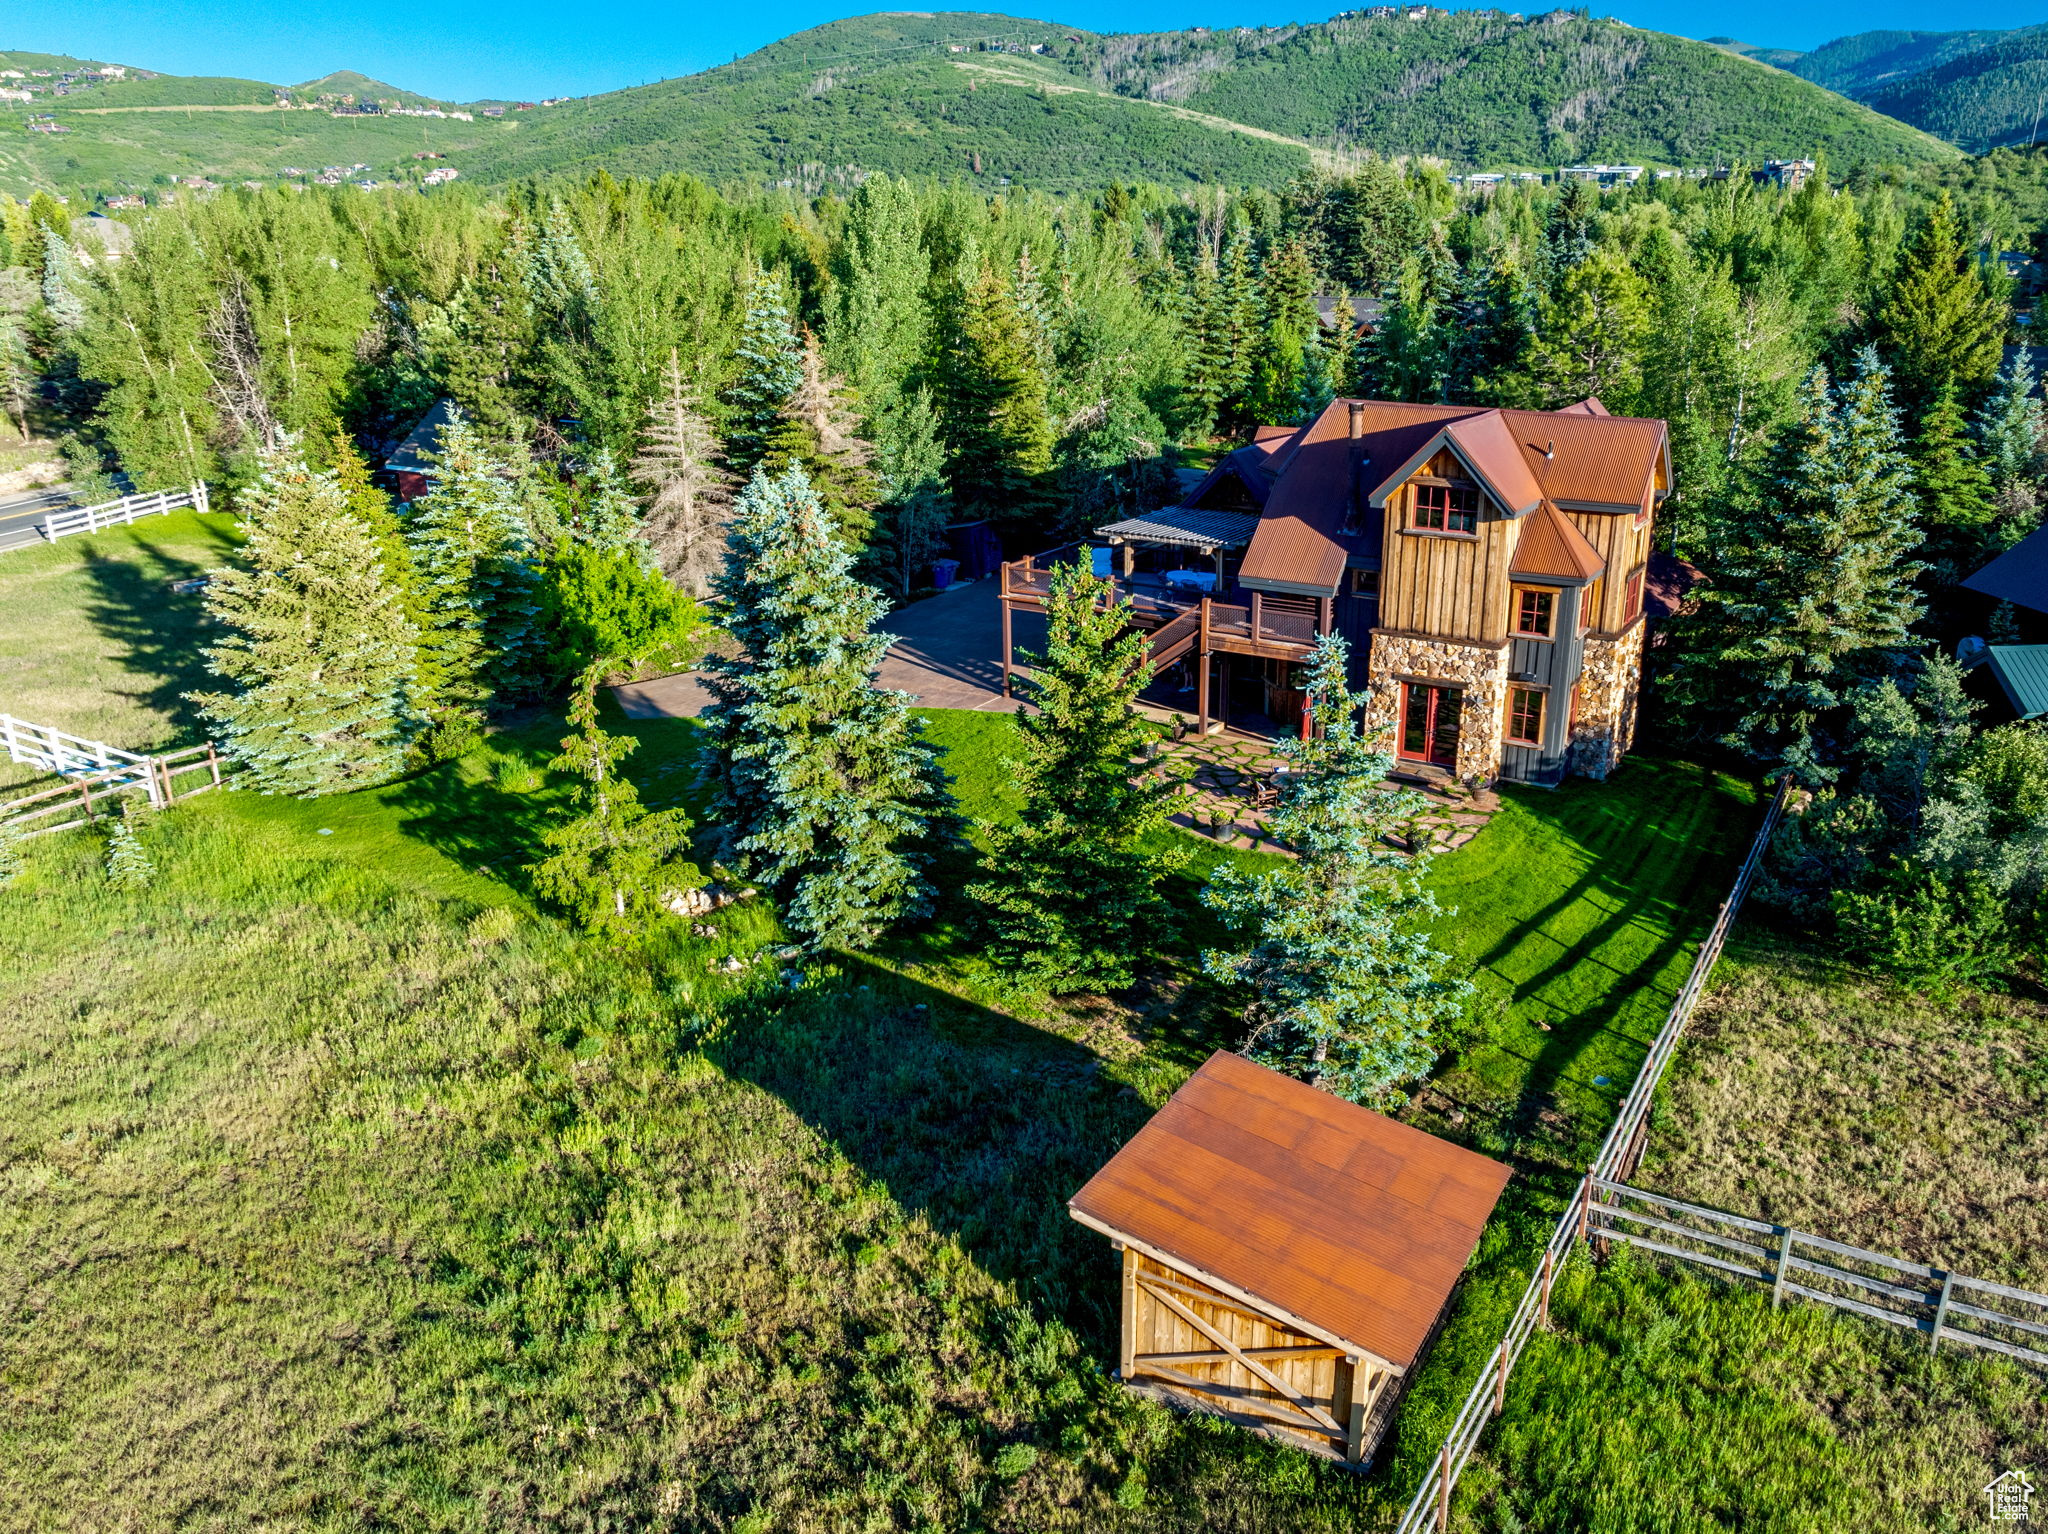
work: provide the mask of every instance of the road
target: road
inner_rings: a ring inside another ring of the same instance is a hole
[[[72,504],[68,487],[60,486],[0,498],[0,552],[41,542],[40,525],[47,512]]]

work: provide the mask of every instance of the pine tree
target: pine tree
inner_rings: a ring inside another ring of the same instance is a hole
[[[878,535],[870,560],[901,596],[908,597],[917,585],[920,576],[946,549],[945,531],[951,518],[951,500],[943,479],[945,448],[939,436],[939,415],[928,392],[920,389],[900,397],[877,461],[883,501],[878,518]]]
[[[722,395],[728,410],[727,449],[734,469],[749,474],[768,450],[770,438],[781,421],[784,405],[803,381],[803,350],[791,325],[781,278],[757,266],[750,276],[745,300],[746,312],[736,349],[738,376]]]
[[[906,694],[875,687],[876,668],[892,640],[872,630],[887,609],[883,597],[851,576],[852,556],[799,467],[777,480],[758,474],[739,498],[724,568],[714,583],[739,654],[713,657],[707,668],[715,702],[703,715],[708,734],[707,778],[713,791],[713,814],[735,862],[748,877],[775,890],[790,925],[816,946],[860,946],[928,906],[927,845],[950,817],[944,778]]]
[[[1603,246],[1567,271],[1554,297],[1540,304],[1529,370],[1543,397],[1543,408],[1554,409],[1596,396],[1615,414],[1630,414],[1641,390],[1643,357],[1651,323],[1648,287],[1624,255],[1613,246]]]
[[[1135,777],[1134,761],[1155,737],[1135,703],[1151,676],[1145,636],[1132,623],[1129,604],[1105,600],[1106,588],[1082,558],[1056,567],[1047,601],[1048,638],[1044,651],[1022,657],[1032,671],[1025,692],[1036,711],[1014,715],[1022,748],[1012,771],[1025,803],[1018,824],[985,827],[989,848],[981,862],[981,880],[966,891],[986,908],[996,959],[1049,991],[1107,990],[1130,984],[1146,928],[1157,916],[1155,885],[1186,860],[1146,847],[1146,837],[1162,829],[1180,784],[1166,776]]]
[[[799,382],[783,404],[777,424],[768,437],[759,466],[771,479],[800,464],[822,501],[833,524],[856,550],[863,550],[871,543],[880,488],[868,466],[874,455],[872,447],[858,435],[858,412],[842,380],[827,372],[816,339],[806,330],[803,336]]]
[[[1406,858],[1387,849],[1387,842],[1406,835],[1426,803],[1416,792],[1387,785],[1391,754],[1359,733],[1359,698],[1346,689],[1346,644],[1340,636],[1324,635],[1308,658],[1308,681],[1316,730],[1311,740],[1290,739],[1275,746],[1291,767],[1273,823],[1273,834],[1297,856],[1283,869],[1254,875],[1227,865],[1212,875],[1202,901],[1253,945],[1244,951],[1207,953],[1204,967],[1214,976],[1250,987],[1248,1057],[1352,1101],[1392,1107],[1406,1100],[1399,1086],[1425,1074],[1435,1056],[1430,1033],[1460,1016],[1472,986],[1449,975],[1449,958],[1435,947],[1426,927],[1441,912],[1424,883],[1433,843]]]
[[[1046,513],[1046,477],[1051,468],[1054,434],[1048,411],[1050,383],[1039,365],[1036,346],[1004,274],[986,263],[967,292],[957,343],[949,360],[948,435],[953,454],[948,471],[954,498],[969,515],[1013,521],[1039,521]]]
[[[1952,198],[1944,190],[1911,240],[1888,296],[1874,317],[1878,343],[1909,403],[1926,403],[1946,385],[1971,393],[1992,377],[1999,364],[2006,328],[2004,306],[1987,289],[1959,229]]]
[[[1247,409],[1255,421],[1285,423],[1296,419],[1304,392],[1309,350],[1314,345],[1320,326],[1313,295],[1314,280],[1305,244],[1294,239],[1279,247],[1267,263],[1263,285],[1265,316],[1264,337],[1252,360]]]
[[[413,503],[405,534],[426,595],[429,622],[421,637],[421,677],[442,708],[475,716],[497,696],[514,697],[531,690],[537,681],[540,646],[538,582],[526,512],[505,460],[486,447],[477,428],[456,411],[440,435],[430,491]]]
[[[1857,682],[1887,674],[1911,648],[1908,627],[1919,615],[1913,584],[1923,567],[1912,558],[1921,541],[1911,480],[1883,365],[1867,347],[1858,355],[1858,371],[1839,391],[1831,390],[1825,370],[1816,366],[1804,386],[1801,413],[1781,436],[1761,490],[1735,519],[1695,613],[1673,628],[1682,652],[1670,682],[1675,702],[1698,717],[1733,720],[1721,739],[1760,762],[1791,769],[1811,783],[1830,775],[1827,721]]]
[[[568,521],[569,536],[593,548],[634,553],[637,557],[652,555],[643,537],[638,505],[629,492],[608,449],[599,448],[591,458],[581,500]]]
[[[1183,376],[1182,394],[1197,434],[1208,434],[1220,424],[1225,401],[1232,389],[1230,328],[1219,275],[1213,260],[1205,257],[1194,268],[1185,305]]]
[[[652,492],[645,523],[648,537],[664,570],[691,596],[706,596],[723,547],[725,525],[731,514],[730,477],[720,465],[723,456],[713,432],[686,385],[677,354],[672,350],[662,375],[661,391],[649,404],[640,450],[631,467],[632,476]]]
[[[541,840],[551,855],[528,869],[536,892],[591,931],[615,938],[628,937],[659,916],[668,898],[702,886],[707,880],[695,864],[677,857],[687,848],[692,823],[681,808],[650,812],[620,765],[638,744],[631,736],[613,735],[600,728],[595,693],[604,662],[599,660],[578,678],[567,718],[576,732],[564,738],[552,768],[580,778],[563,821],[544,832]]]
[[[384,578],[399,597],[402,611],[417,632],[424,633],[428,622],[428,600],[392,498],[372,481],[367,463],[348,433],[336,430],[328,442],[334,477],[347,511],[367,529],[377,544]],[[428,701],[416,683],[412,699],[415,708],[424,711]]]
[[[1925,529],[1978,527],[1992,519],[1994,507],[1991,483],[1966,433],[1964,413],[1954,385],[1945,384],[1936,391],[1932,404],[1923,416],[1912,448],[1914,488],[1920,503],[1920,520]]]
[[[523,437],[542,407],[528,379],[538,334],[538,318],[525,286],[530,264],[526,226],[515,217],[503,243],[464,280],[449,303],[439,352],[448,393],[475,426],[501,442]]]
[[[210,618],[230,632],[205,652],[211,672],[234,690],[187,694],[212,725],[226,755],[249,769],[251,782],[266,790],[308,797],[356,788],[395,776],[414,728],[418,634],[385,570],[374,534],[350,510],[335,475],[310,471],[300,459],[278,456],[266,464],[261,480],[243,495],[239,513],[247,536],[241,566],[214,572],[205,597]]]
[[[124,795],[117,800],[106,851],[105,875],[109,884],[118,889],[133,892],[147,888],[154,880],[156,869],[141,842],[137,829],[138,814],[133,797]]]

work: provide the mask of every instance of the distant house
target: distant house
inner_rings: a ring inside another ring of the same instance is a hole
[[[1777,185],[1792,191],[1798,191],[1816,168],[1816,163],[1810,159],[1795,160],[1767,160],[1762,168],[1751,174],[1757,183]]]
[[[1236,714],[1262,714],[1276,730],[1297,727],[1302,713],[1298,670],[1319,635],[1335,632],[1349,640],[1354,685],[1366,688],[1368,724],[1392,728],[1399,771],[1415,778],[1556,783],[1570,773],[1605,778],[1633,743],[1646,634],[1649,561],[1655,512],[1671,488],[1666,423],[1610,416],[1595,399],[1555,413],[1338,399],[1305,427],[1264,426],[1251,444],[1225,456],[1179,504],[1094,529],[1150,640],[1155,668],[1186,662],[1198,730]],[[1007,680],[1013,611],[1042,606],[1047,576],[1034,559],[1005,565],[1001,590]]]
[[[386,459],[381,474],[400,501],[410,502],[426,494],[436,469],[442,431],[447,427],[454,404],[444,397],[436,403]]]
[[[1642,177],[1642,166],[1597,164],[1561,167],[1557,174],[1560,181],[1587,181],[1604,188],[1622,185],[1632,185]]]

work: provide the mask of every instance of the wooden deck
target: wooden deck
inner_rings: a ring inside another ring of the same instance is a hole
[[[1105,580],[1107,600],[1128,603],[1133,623],[1151,636],[1150,659],[1155,672],[1192,655],[1196,658],[1199,728],[1206,733],[1210,720],[1209,657],[1228,654],[1295,664],[1305,661],[1318,635],[1333,627],[1332,599],[1252,595],[1248,603],[1231,603],[1137,579],[1113,575]],[[1053,564],[1067,549],[1006,562],[998,570],[1003,627],[1003,690],[1007,698],[1015,672],[1012,618],[1018,608],[1043,609],[1051,588]]]

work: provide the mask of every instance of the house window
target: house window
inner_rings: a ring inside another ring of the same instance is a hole
[[[1521,637],[1552,638],[1556,595],[1553,591],[1517,587],[1515,591],[1515,634]]]
[[[1623,623],[1631,621],[1642,613],[1643,607],[1644,585],[1645,576],[1643,570],[1639,569],[1628,577],[1625,593],[1625,603],[1623,617]]]
[[[1351,594],[1357,597],[1377,600],[1380,594],[1381,571],[1354,568],[1351,572]]]
[[[1403,686],[1402,719],[1398,755],[1405,760],[1426,762],[1455,770],[1462,701],[1462,689],[1406,682]]]
[[[1417,485],[1413,524],[1416,529],[1475,534],[1480,508],[1480,495],[1476,488],[1427,483]]]
[[[1509,743],[1532,746],[1541,745],[1544,693],[1541,689],[1525,687],[1512,687],[1509,691],[1508,720],[1506,738]]]

